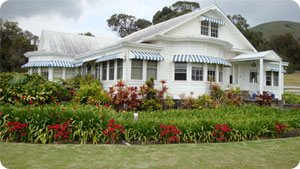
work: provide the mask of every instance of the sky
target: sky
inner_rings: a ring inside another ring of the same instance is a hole
[[[121,13],[133,15],[137,18],[143,18],[152,21],[152,16],[159,10],[166,6],[170,6],[178,0],[5,0],[0,0],[1,7],[0,12],[0,17],[5,20],[16,21],[22,29],[27,30],[40,37],[41,32],[43,29],[78,34],[76,33],[90,32],[98,37],[117,39],[117,34],[108,27],[106,20],[110,18],[110,16],[116,13]],[[216,0],[216,2],[223,12],[228,15],[239,14],[246,18],[251,27],[263,23],[282,20],[289,21],[300,22],[300,8],[298,4],[300,0]],[[199,3],[201,8],[204,8],[213,4],[215,0],[193,0]]]

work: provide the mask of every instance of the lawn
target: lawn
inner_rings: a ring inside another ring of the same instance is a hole
[[[295,72],[297,73],[289,74],[285,74],[284,77],[284,85],[287,86],[300,86],[300,72]]]
[[[149,145],[145,146],[105,145],[90,145],[68,144],[34,144],[12,143],[0,143],[1,153],[1,163],[6,167],[11,169],[16,168],[273,168],[286,169],[294,168],[299,163],[300,151],[300,137],[293,137],[295,138],[275,139],[257,141],[226,143],[190,144]]]

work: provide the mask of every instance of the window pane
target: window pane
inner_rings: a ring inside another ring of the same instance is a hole
[[[115,64],[114,60],[110,60],[112,61],[109,61],[109,80],[114,80],[114,64]]]
[[[267,71],[266,74],[266,84],[267,86],[271,86],[271,82],[272,84],[271,79],[272,79],[271,74],[272,72],[271,71]]]
[[[42,77],[46,79],[47,81],[48,79],[48,69],[49,71],[48,67],[44,68],[45,67],[41,68],[41,73]]]
[[[192,80],[195,81],[203,81],[203,68],[201,67],[192,67]]]
[[[123,60],[119,59],[117,61],[117,79],[122,79],[123,73]]]
[[[103,65],[102,72],[102,80],[106,80],[107,78],[107,62],[103,62],[102,65]]]
[[[151,77],[154,78],[155,81],[157,78],[157,62],[155,61],[147,61],[147,79],[150,79]]]
[[[205,35],[208,36],[209,32],[209,22],[207,21],[202,21],[201,24],[201,35]]]
[[[143,78],[142,79],[143,71],[143,60],[132,60],[132,64],[131,75],[131,79],[133,79],[142,80]]]
[[[57,80],[62,78],[63,70],[63,68],[53,68],[53,80]]]
[[[175,63],[175,80],[186,80],[187,64],[185,63]]]
[[[219,72],[219,82],[223,82],[223,72]]]
[[[278,86],[279,83],[278,78],[278,74],[279,76],[278,72],[273,72],[273,74],[274,86]]]
[[[257,74],[258,76],[257,70],[250,70],[249,82],[252,83],[257,83]]]
[[[218,24],[216,23],[211,23],[211,37],[218,37]]]

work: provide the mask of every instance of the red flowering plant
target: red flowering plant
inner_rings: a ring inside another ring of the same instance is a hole
[[[171,125],[167,126],[169,125],[160,125],[160,129],[162,130],[161,133],[160,139],[164,141],[165,145],[166,143],[179,142],[179,140],[178,136],[181,132],[181,130],[180,130],[175,126]]]
[[[65,139],[65,140],[70,138],[70,132],[71,134],[69,123],[70,125],[70,120],[66,121],[68,122],[64,122],[61,124],[50,125],[48,126],[48,130],[52,131],[54,134],[53,138],[58,139]]]
[[[217,124],[214,128],[215,132],[212,133],[212,134],[216,139],[219,142],[225,141],[227,136],[228,136],[228,134],[232,131],[229,127],[228,129],[228,124]]]
[[[287,130],[288,128],[288,126],[283,124],[275,123],[274,126],[275,124],[275,129],[277,133],[277,134],[281,134]]]
[[[15,140],[17,140],[21,137],[19,136],[24,137],[25,137],[27,132],[28,125],[24,123],[21,123],[17,121],[13,122],[9,121],[8,122],[6,126],[6,128],[9,128],[7,132],[9,134],[15,135],[16,136]]]
[[[107,143],[109,140],[111,144],[114,144],[116,140],[117,142],[125,132],[125,130],[124,130],[122,125],[117,124],[115,120],[111,119],[113,120],[109,120],[109,123],[105,130],[102,131],[102,133],[106,136],[107,140]]]

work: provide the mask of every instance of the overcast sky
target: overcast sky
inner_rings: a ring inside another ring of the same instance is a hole
[[[1,5],[2,3],[0,14],[2,19],[13,21],[17,21],[22,29],[28,30],[34,34],[40,36],[42,29],[73,33],[90,32],[99,37],[106,37],[115,38],[117,37],[116,33],[112,32],[107,25],[106,20],[112,15],[116,13],[123,13],[132,15],[138,18],[144,18],[152,21],[152,17],[156,11],[160,10],[165,6],[170,6],[178,0],[7,0],[9,1],[0,0]],[[247,19],[251,27],[266,22],[283,20],[300,22],[300,9],[297,3],[292,0],[217,0],[217,3],[224,12],[231,15],[236,14],[240,14]],[[200,3],[200,7],[203,8],[213,4],[215,0],[196,0],[196,2]]]

